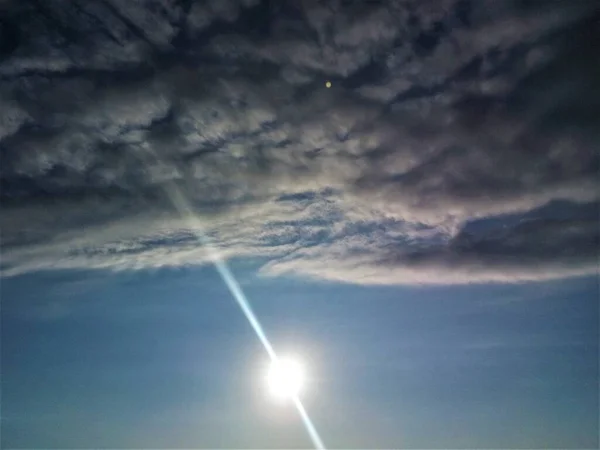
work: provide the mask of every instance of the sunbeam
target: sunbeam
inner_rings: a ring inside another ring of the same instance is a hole
[[[188,202],[177,186],[171,184],[165,187],[165,192],[177,211],[188,223],[190,228],[194,235],[207,251],[212,262],[258,337],[269,356],[272,362],[277,362],[278,358],[259,321],[252,309],[248,300],[234,276],[224,260],[222,260],[213,246],[210,240],[203,231],[202,225],[194,213]],[[308,434],[315,448],[320,450],[325,448],[322,440],[299,397],[293,394],[293,402],[300,416]]]

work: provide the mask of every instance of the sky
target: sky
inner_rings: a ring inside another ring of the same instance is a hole
[[[309,379],[303,400],[326,446],[334,448],[592,448],[597,444],[598,400],[598,318],[597,281],[593,278],[521,286],[417,287],[362,287],[280,278],[274,280],[257,277],[253,266],[232,266],[277,351],[299,356],[307,367]],[[3,282],[2,365],[2,436],[4,448],[311,448],[311,444],[293,408],[272,401],[264,384],[267,356],[215,270],[207,267],[121,273],[58,272],[12,278]]]
[[[0,152],[1,448],[305,448],[313,446],[293,404],[275,405],[264,387],[269,357],[240,306],[240,292],[248,301],[277,353],[298,355],[305,363],[309,380],[301,400],[327,448],[598,448],[600,177],[600,65],[596,56],[600,15],[596,2],[533,2],[521,0],[357,1],[178,0],[18,1],[0,1]]]

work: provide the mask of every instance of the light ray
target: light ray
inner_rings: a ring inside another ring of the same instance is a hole
[[[178,212],[188,223],[194,235],[208,252],[210,258],[221,277],[241,309],[272,361],[277,361],[277,356],[260,323],[253,311],[249,302],[242,289],[224,260],[218,254],[207,235],[203,231],[203,227],[199,220],[194,213],[190,205],[181,191],[175,184],[171,184],[165,187],[165,192]],[[301,401],[297,396],[293,396],[293,401],[311,440],[315,448],[319,450],[324,450],[325,446]]]
[[[325,446],[318,433],[303,405],[300,399],[296,395],[293,399],[295,405],[299,413],[307,431],[314,445],[317,450],[325,450]]]
[[[202,226],[184,197],[180,190],[173,186],[166,190],[166,191],[176,209],[188,222],[195,236],[207,251],[212,262],[252,327],[268,354],[272,361],[276,359],[275,352],[243,291],[227,265],[220,257],[207,236],[202,231]]]

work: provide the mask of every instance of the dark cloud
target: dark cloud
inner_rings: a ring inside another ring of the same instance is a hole
[[[439,283],[536,280],[593,273],[597,270],[599,177],[600,66],[596,56],[600,14],[593,2],[449,1],[211,1],[47,1],[3,2],[0,8],[0,128],[2,271],[7,275],[48,268],[129,268],[202,263],[208,257],[174,210],[168,191],[175,186],[184,193],[220,252],[227,257],[265,257],[264,274],[293,273],[352,282],[373,283]]]

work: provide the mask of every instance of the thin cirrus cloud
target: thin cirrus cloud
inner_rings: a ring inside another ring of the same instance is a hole
[[[252,257],[264,262],[260,272],[266,275],[291,274],[365,284],[516,282],[592,274],[597,270],[598,226],[599,69],[594,56],[598,13],[591,4],[446,1],[427,6],[420,2],[344,2],[327,8],[316,2],[208,2],[203,4],[136,2],[6,2],[1,9],[0,103],[2,274],[8,276],[44,269],[69,268],[125,269],[202,264],[208,257],[170,205],[164,186],[175,183],[186,194],[223,257]]]

